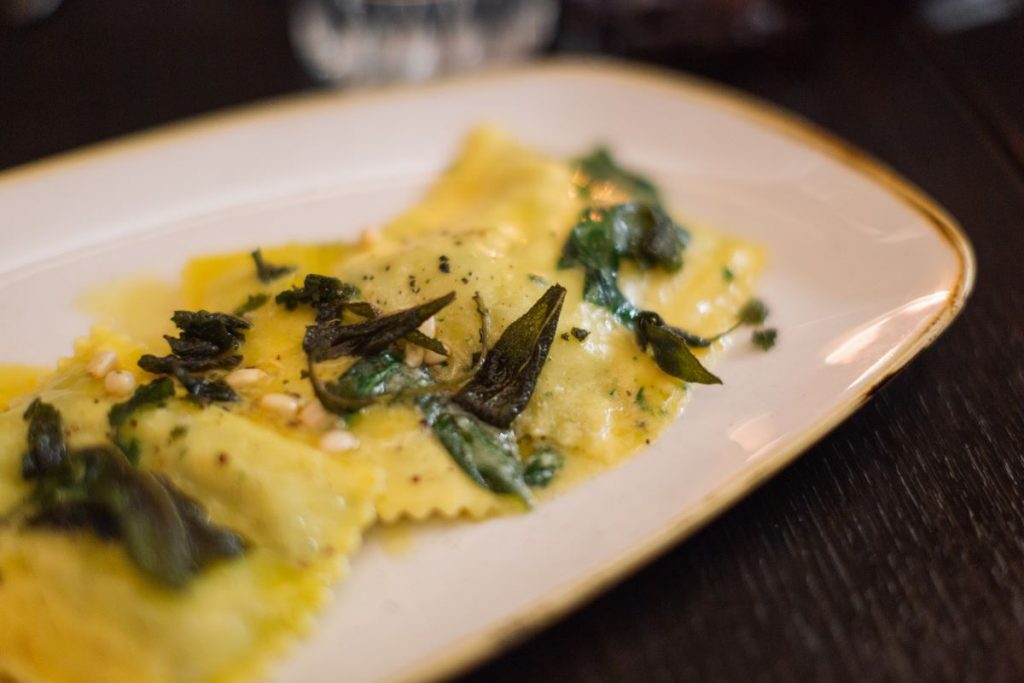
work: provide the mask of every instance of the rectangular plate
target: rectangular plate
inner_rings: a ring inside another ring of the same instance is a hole
[[[274,679],[287,682],[417,680],[439,677],[478,660],[569,609],[702,525],[778,470],[868,399],[871,391],[935,338],[961,309],[973,281],[974,261],[970,246],[953,221],[931,201],[879,164],[789,115],[702,82],[609,63],[563,61],[439,84],[366,94],[321,93],[210,117],[0,174],[0,319],[4,324],[3,361],[50,363],[89,327],[74,301],[84,287],[140,271],[173,276],[190,255],[287,241],[350,238],[407,207],[450,160],[465,132],[480,122],[497,122],[539,149],[568,157],[600,141],[660,183],[674,212],[767,246],[771,263],[758,291],[771,304],[781,343],[768,355],[738,344],[716,368],[726,386],[700,389],[683,417],[638,457],[530,513],[478,523],[435,523],[417,531],[407,552],[389,554],[376,531],[353,560],[353,571],[310,634],[273,673]]]

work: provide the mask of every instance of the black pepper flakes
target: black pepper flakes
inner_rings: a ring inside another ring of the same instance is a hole
[[[578,341],[582,342],[590,335],[590,331],[585,329],[576,327],[572,327],[571,333]]]

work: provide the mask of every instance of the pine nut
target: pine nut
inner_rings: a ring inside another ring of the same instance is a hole
[[[239,368],[229,373],[225,378],[225,382],[233,389],[238,390],[251,387],[261,382],[267,377],[267,373],[260,368]]]
[[[299,402],[296,397],[288,394],[280,393],[268,393],[261,397],[259,403],[263,409],[280,417],[288,419],[292,418],[297,414],[299,407]]]
[[[338,429],[327,432],[320,440],[319,445],[322,450],[329,452],[342,452],[354,449],[359,446],[359,441],[350,431]]]
[[[299,413],[299,420],[302,425],[308,428],[315,429],[326,428],[330,423],[331,415],[326,410],[321,402],[314,398],[311,402],[302,407]]]
[[[136,389],[136,380],[134,374],[128,371],[122,370],[115,370],[107,373],[104,378],[104,387],[109,394],[120,397],[129,395]]]
[[[419,367],[423,363],[425,355],[425,349],[412,343],[406,343],[404,353],[404,361],[407,366],[413,368]]]
[[[93,355],[87,366],[87,371],[89,375],[95,378],[104,378],[110,371],[114,369],[117,363],[117,356],[113,351],[106,350],[99,351]]]

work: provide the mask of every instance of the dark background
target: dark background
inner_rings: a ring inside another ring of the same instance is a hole
[[[735,34],[713,10],[698,27],[662,7],[638,16],[622,14],[606,1],[576,0],[567,4],[554,51],[599,51],[691,70],[789,107],[883,159],[930,193],[960,219],[978,251],[979,273],[975,296],[950,330],[865,407],[792,466],[701,532],[614,589],[536,637],[467,676],[466,681],[889,680],[1024,680],[1024,241],[1024,18],[1020,13],[971,29],[941,30],[912,2],[789,2],[781,7],[785,21],[771,36]],[[287,38],[287,5],[274,0],[68,0],[48,21],[22,28],[0,27],[0,168],[218,108],[316,87],[295,59]],[[0,230],[17,230],[17,219],[0,209]]]

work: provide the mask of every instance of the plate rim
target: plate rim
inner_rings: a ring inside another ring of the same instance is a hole
[[[654,66],[598,56],[556,56],[526,64],[485,69],[476,73],[423,84],[402,84],[355,92],[322,90],[287,95],[262,102],[244,104],[92,144],[0,171],[0,187],[134,151],[139,151],[257,119],[274,118],[314,106],[353,107],[365,102],[402,98],[413,93],[433,93],[470,88],[477,84],[528,77],[577,76],[605,81],[612,80],[659,89],[671,96],[700,100],[711,107],[728,111],[829,157],[896,198],[926,221],[958,259],[959,269],[946,303],[910,343],[881,366],[874,379],[747,469],[736,474],[706,493],[694,508],[667,519],[658,530],[634,543],[632,548],[575,583],[562,588],[484,630],[477,631],[390,679],[395,683],[410,683],[451,677],[519,643],[582,604],[589,601],[689,537],[785,468],[872,398],[873,394],[943,333],[962,310],[973,289],[977,270],[974,249],[959,223],[928,194],[881,161],[802,116],[747,93],[692,75]]]

